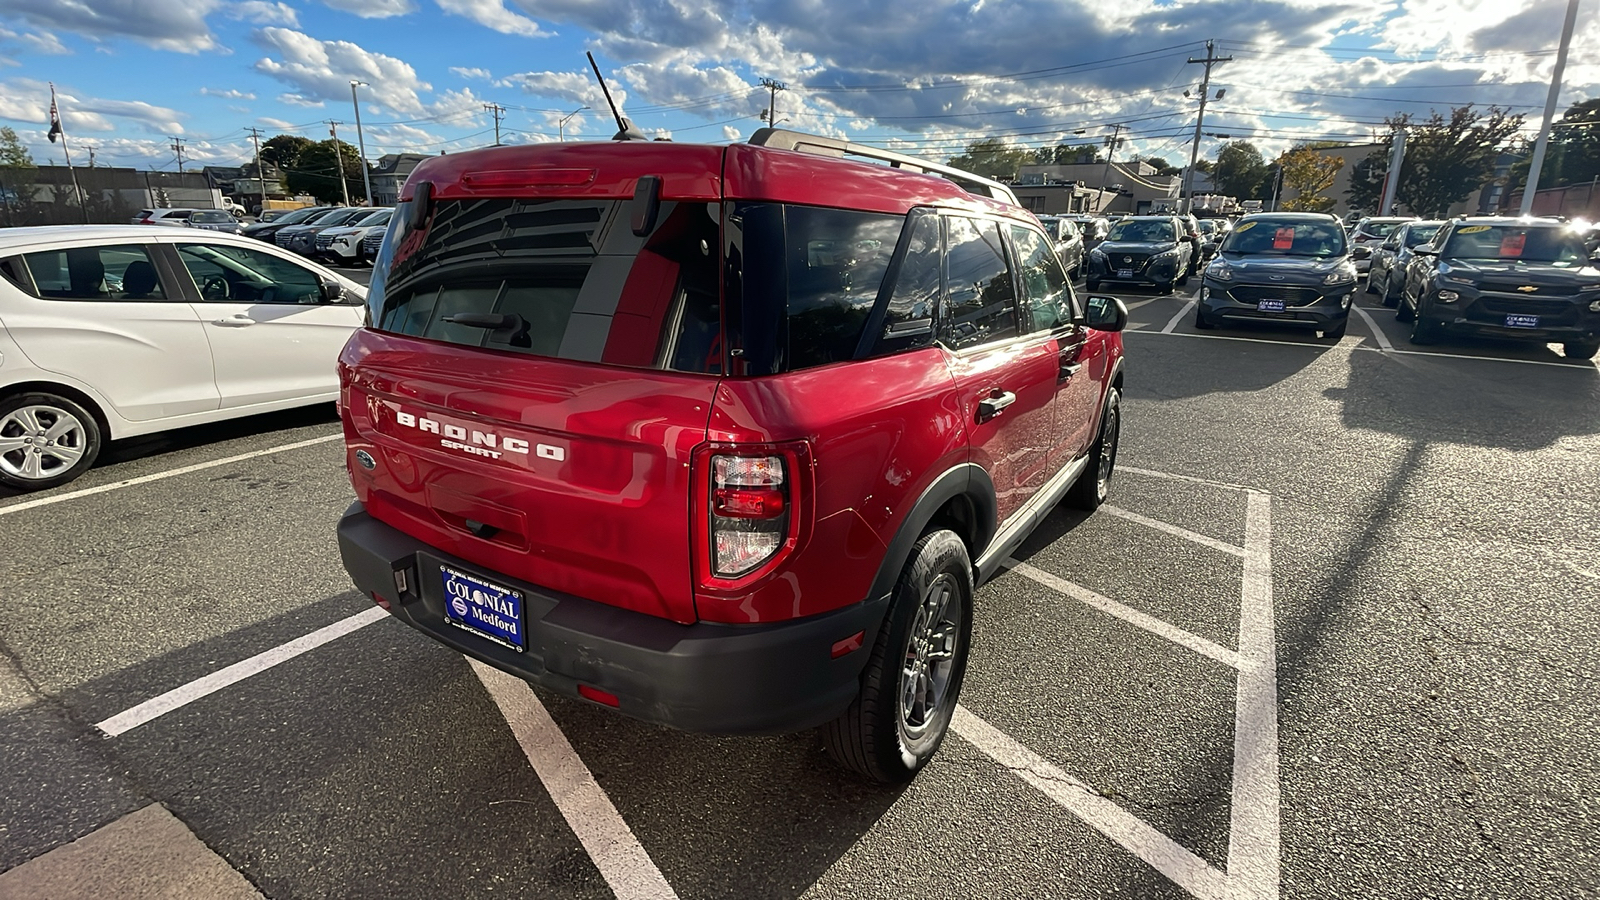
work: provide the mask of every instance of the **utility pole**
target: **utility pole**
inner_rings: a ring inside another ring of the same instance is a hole
[[[1552,122],[1560,90],[1578,10],[1579,0],[1569,0],[1539,135],[1531,158],[1529,174],[1523,192],[1520,215],[1527,216],[1531,214],[1552,127]]]
[[[97,146],[89,145],[85,145],[84,149],[86,149],[89,155],[89,168],[95,168],[95,155],[98,148]]]
[[[340,122],[333,120],[326,120],[330,127],[330,133],[333,140],[336,159],[336,173],[343,196],[343,204],[347,207],[351,205],[348,190],[348,186],[343,167],[342,149],[338,139],[336,127]]]
[[[264,185],[264,179],[261,167],[260,144],[260,138],[261,132],[259,128],[252,127],[247,129],[251,134],[255,152],[255,163],[257,171],[258,193],[261,198],[261,205],[264,210],[266,199]]]
[[[355,115],[355,121],[358,133],[358,145],[366,202],[369,206],[373,204],[372,189],[371,189],[369,169],[365,155],[364,142],[364,134],[362,130],[357,93],[357,86],[371,86],[367,83],[355,80],[351,80],[352,101]]]
[[[1212,67],[1216,64],[1233,60],[1233,57],[1216,57],[1214,53],[1214,41],[1208,40],[1206,44],[1207,56],[1203,59],[1188,58],[1188,64],[1203,64],[1205,68],[1200,90],[1199,108],[1191,152],[1191,162],[1185,174],[1183,193],[1187,199],[1183,207],[1184,212],[1191,212],[1193,207],[1193,177],[1199,160],[1204,116],[1209,96],[1209,81]]]
[[[1100,189],[1102,202],[1096,212],[1100,213],[1105,211],[1104,193],[1108,185],[1109,175],[1113,155],[1119,143],[1120,133],[1126,126],[1122,124],[1115,124],[1112,138],[1108,142],[1106,160],[1103,169]]]
[[[1392,215],[1391,208],[1398,202],[1397,193],[1398,182],[1404,158],[1404,151],[1407,133],[1404,127],[1395,129],[1389,167],[1377,214],[1379,217]]]
[[[786,84],[777,81],[769,78],[763,78],[760,82],[761,86],[769,89],[770,94],[767,121],[770,127],[776,121],[775,110],[775,98],[777,92],[787,90]]]
[[[490,111],[494,119],[495,135],[495,146],[501,146],[501,120],[505,112],[505,108],[495,103],[486,103],[482,105],[484,109]]]
[[[184,173],[183,164],[183,149],[184,139],[180,137],[172,136],[172,141],[171,148],[176,152],[178,171],[180,175]]]

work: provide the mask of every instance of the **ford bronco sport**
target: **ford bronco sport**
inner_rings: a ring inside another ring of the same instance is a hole
[[[455,649],[548,689],[681,729],[728,734],[821,729],[829,752],[844,765],[882,782],[909,779],[938,748],[953,714],[968,657],[974,587],[997,572],[1020,541],[1063,498],[1091,510],[1104,500],[1117,459],[1125,309],[1112,297],[1076,297],[1046,234],[1003,185],[917,159],[768,128],[745,144],[714,146],[634,141],[485,149],[426,160],[408,179],[374,268],[367,326],[348,343],[338,364],[348,467],[358,500],[337,526],[343,562],[358,587],[398,618]]]

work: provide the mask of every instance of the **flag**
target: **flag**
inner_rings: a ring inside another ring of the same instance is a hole
[[[51,84],[50,127],[47,136],[48,140],[53,144],[56,140],[58,135],[64,135],[53,84]]]

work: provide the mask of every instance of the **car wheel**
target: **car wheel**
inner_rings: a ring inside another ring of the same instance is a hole
[[[1384,306],[1390,308],[1396,308],[1399,303],[1399,296],[1394,290],[1392,276],[1385,280],[1384,288],[1381,294],[1381,301]]]
[[[1186,286],[1192,273],[1186,269],[1180,277],[1174,282],[1179,286]]]
[[[1399,322],[1406,323],[1413,322],[1416,317],[1416,311],[1414,306],[1412,306],[1410,299],[1402,287],[1396,306],[1396,318]]]
[[[1334,327],[1323,331],[1323,337],[1337,342],[1346,335],[1349,321],[1348,312],[1345,317]]]
[[[101,449],[102,435],[97,419],[81,405],[67,398],[47,393],[27,393],[0,400],[0,483],[24,491],[42,490],[72,481],[92,466]]]
[[[915,545],[893,593],[887,617],[880,628],[862,678],[860,692],[843,714],[820,729],[827,751],[840,765],[882,783],[902,783],[913,777],[937,751],[948,730],[956,706],[967,662],[973,593],[972,568],[967,548],[952,530],[937,530],[924,535]]]
[[[1205,313],[1203,307],[1197,303],[1196,307],[1194,324],[1197,329],[1206,330],[1212,329],[1216,326],[1212,321]]]
[[[1409,336],[1410,343],[1417,345],[1426,345],[1435,343],[1438,339],[1440,329],[1438,325],[1428,319],[1429,308],[1419,302],[1413,312],[1412,327]]]
[[[1094,292],[1100,289],[1101,282],[1099,280],[1090,278],[1086,283],[1086,292]]]
[[[1589,360],[1594,358],[1600,350],[1600,341],[1570,341],[1563,344],[1563,351],[1566,358],[1582,360]]]
[[[1107,500],[1113,476],[1120,437],[1120,391],[1114,386],[1108,389],[1105,410],[1098,435],[1089,452],[1088,464],[1068,494],[1066,500],[1071,507],[1091,511],[1095,510]]]
[[[1369,270],[1369,273],[1365,283],[1364,292],[1367,294],[1375,294],[1377,291],[1374,283],[1376,275]]]

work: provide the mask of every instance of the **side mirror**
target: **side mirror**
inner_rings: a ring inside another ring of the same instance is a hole
[[[321,302],[330,304],[343,302],[346,295],[343,287],[339,282],[329,279],[319,279],[319,285]]]
[[[1125,328],[1129,317],[1128,309],[1121,300],[1112,296],[1092,295],[1087,298],[1085,324],[1089,327],[1100,331],[1119,332]]]
[[[1350,254],[1353,260],[1365,260],[1371,258],[1372,252],[1370,247],[1363,245],[1357,245],[1352,248]]]
[[[1425,244],[1415,247],[1412,252],[1414,256],[1423,257],[1434,257],[1438,255],[1438,251],[1432,244]]]

